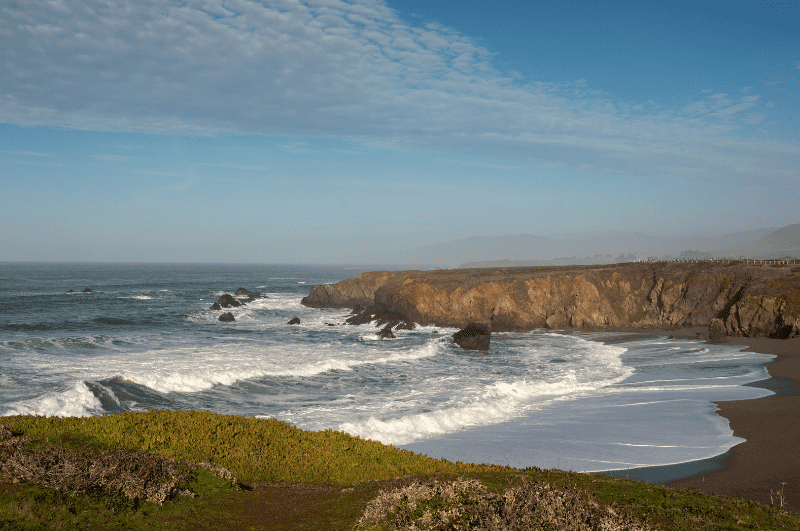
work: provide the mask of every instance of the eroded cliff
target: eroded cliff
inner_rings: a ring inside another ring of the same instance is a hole
[[[561,329],[606,330],[638,328],[669,329],[700,326],[708,327],[715,318],[729,336],[749,336],[794,337],[800,326],[800,264],[770,264],[734,261],[730,262],[697,262],[631,263],[600,266],[438,270],[428,271],[372,272],[334,284],[312,287],[303,304],[313,307],[353,308],[362,312],[362,321],[374,316],[428,325],[462,327],[472,322],[488,324],[493,331],[522,331],[540,328]]]

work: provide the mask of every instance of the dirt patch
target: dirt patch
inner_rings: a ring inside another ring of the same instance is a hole
[[[409,478],[397,478],[386,481],[370,481],[360,482],[350,487],[323,485],[277,483],[256,484],[249,486],[251,490],[243,497],[232,503],[218,505],[214,508],[221,516],[220,520],[210,519],[183,527],[180,531],[191,531],[213,529],[224,529],[228,531],[291,531],[295,530],[312,531],[350,531],[362,515],[368,503],[378,495],[381,490],[394,489],[406,484]]]

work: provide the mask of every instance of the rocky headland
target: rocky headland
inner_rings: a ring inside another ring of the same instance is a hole
[[[424,271],[370,272],[334,284],[313,286],[301,304],[317,308],[351,308],[357,313],[347,321],[355,324],[376,321],[380,324],[398,322],[397,326],[430,325],[461,328],[474,323],[487,325],[493,332],[545,329],[613,330],[646,329],[667,330],[700,326],[709,331],[712,339],[731,336],[786,338],[797,336],[800,325],[800,261],[753,262],[755,261],[642,262],[591,266],[487,268]]]

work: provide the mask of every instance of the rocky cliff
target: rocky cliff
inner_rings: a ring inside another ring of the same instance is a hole
[[[401,320],[426,325],[461,327],[473,322],[490,325],[493,332],[541,329],[621,330],[635,328],[669,329],[715,325],[716,334],[735,336],[795,337],[800,326],[800,266],[799,262],[775,264],[733,261],[729,262],[679,262],[629,263],[612,265],[387,272],[371,272],[335,284],[312,287],[302,304],[313,307],[352,308],[362,312],[360,323],[371,318]]]

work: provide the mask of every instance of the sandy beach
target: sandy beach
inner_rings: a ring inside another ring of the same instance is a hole
[[[776,395],[752,400],[715,402],[719,409],[718,413],[729,420],[734,435],[747,441],[732,448],[723,458],[724,468],[669,482],[668,485],[683,488],[695,488],[707,493],[745,498],[766,504],[780,504],[781,495],[777,491],[782,491],[783,506],[800,513],[800,393],[800,337],[783,340],[763,338],[728,337],[724,343],[748,346],[743,350],[776,355],[777,359],[765,365],[772,378],[751,384],[774,391]],[[704,340],[706,330],[698,328],[664,332],[676,337]]]

